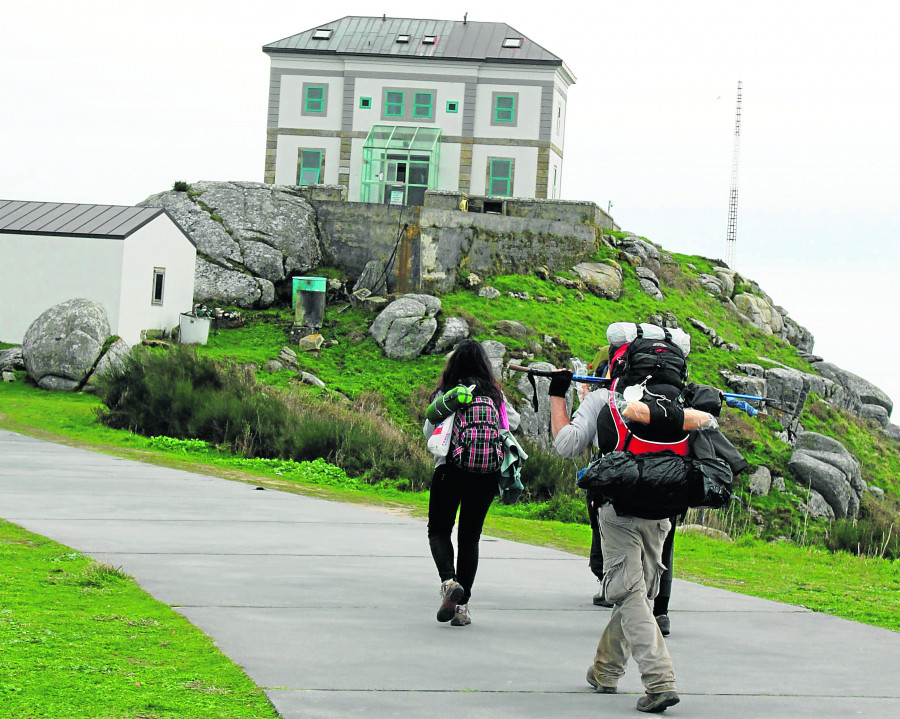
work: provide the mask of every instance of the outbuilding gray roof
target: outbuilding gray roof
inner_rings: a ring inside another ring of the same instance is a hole
[[[57,235],[117,239],[124,239],[161,214],[169,215],[164,209],[144,207],[0,200],[0,232],[20,234]]]
[[[561,66],[562,60],[505,23],[475,22],[378,17],[348,16],[263,46],[265,53],[309,53],[323,55],[365,55],[395,57],[400,56],[455,60],[534,64]],[[504,41],[508,38],[522,40],[521,47],[503,48]],[[315,39],[313,35],[322,30],[332,30],[328,39]],[[428,44],[422,42],[425,35],[436,36],[436,42]],[[399,35],[409,35],[409,42],[398,42]]]

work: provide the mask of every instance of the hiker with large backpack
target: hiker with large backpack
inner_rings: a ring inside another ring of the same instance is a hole
[[[662,559],[665,569],[661,577],[657,596],[653,600],[653,614],[663,636],[668,636],[671,631],[671,623],[668,614],[668,608],[671,597],[674,559],[674,536],[678,518],[674,516],[669,518],[672,525],[663,545]],[[598,519],[599,503],[592,501],[590,497],[586,497],[589,520],[592,536],[589,557],[589,568],[600,584],[599,588],[592,598],[592,603],[596,606],[611,608],[615,605],[605,598],[602,584],[603,570],[602,545]],[[610,379],[610,346],[606,345],[598,349],[591,366],[595,377]],[[598,385],[582,385],[593,390],[608,391]],[[599,445],[595,437],[595,447],[599,452]],[[586,393],[581,395],[581,402],[586,398]]]
[[[573,375],[569,370],[556,371],[550,383],[551,427],[556,451],[562,456],[575,458],[595,441],[601,454],[640,455],[662,451],[675,456],[686,456],[688,433],[684,430],[685,409],[678,400],[687,380],[686,352],[679,344],[689,347],[689,337],[681,331],[677,342],[670,331],[645,325],[634,327],[633,335],[626,329],[621,338],[614,332],[606,332],[611,344],[609,364],[610,388],[589,393],[570,421],[565,398]],[[640,505],[642,497],[625,495],[615,504],[604,500],[597,511],[603,561],[602,593],[614,606],[587,675],[587,681],[598,693],[616,693],[618,680],[624,673],[629,653],[637,661],[646,693],[637,701],[637,710],[657,713],[679,702],[673,666],[650,602],[657,596],[662,570],[663,544],[671,526],[667,513],[651,519],[636,515],[647,514]]]
[[[437,615],[438,622],[449,622],[453,626],[464,626],[472,623],[468,605],[479,559],[479,542],[486,514],[497,492],[504,455],[504,446],[500,431],[518,423],[518,414],[506,403],[485,351],[479,342],[469,339],[459,343],[448,359],[426,415],[423,431],[435,456],[435,468],[431,482],[427,528],[430,548],[441,582],[441,602]],[[458,553],[454,564],[454,549],[450,536],[459,510]]]

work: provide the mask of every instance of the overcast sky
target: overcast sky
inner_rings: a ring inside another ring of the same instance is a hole
[[[0,193],[2,199],[132,204],[171,186],[174,180],[263,180],[269,63],[260,46],[346,15],[420,16],[506,22],[565,60],[578,79],[569,92],[562,197],[608,204],[617,223],[674,251],[724,258],[737,80],[743,80],[744,92],[736,270],[755,281],[815,335],[817,354],[872,381],[900,402],[900,378],[894,357],[900,354],[895,306],[900,226],[900,4],[862,0],[852,3],[797,1],[738,3],[687,1],[555,3],[525,1],[426,6],[419,2],[340,2],[331,9],[312,2],[207,0],[34,1],[6,5],[0,25]]]

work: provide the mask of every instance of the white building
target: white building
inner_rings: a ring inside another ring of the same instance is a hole
[[[27,329],[38,316],[54,305],[73,298],[85,298],[101,303],[107,312],[112,332],[131,344],[139,343],[142,330],[170,330],[179,324],[179,315],[192,309],[196,252],[194,242],[165,210],[158,208],[31,202],[0,200],[0,341],[20,344]]]
[[[562,179],[567,90],[576,80],[563,61],[508,25],[496,23],[349,16],[264,46],[271,63],[265,182],[281,184],[340,184],[348,187],[348,199],[382,203],[401,192],[404,203],[422,205],[426,189],[458,191],[474,195],[559,198]]]

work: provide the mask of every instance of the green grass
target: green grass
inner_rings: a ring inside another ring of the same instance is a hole
[[[0,519],[0,574],[3,578],[3,601],[0,607],[0,704],[4,718],[44,717],[158,719],[273,719],[278,715],[262,691],[203,634],[175,611],[145,594],[132,579],[114,567],[98,563],[65,547]]]

